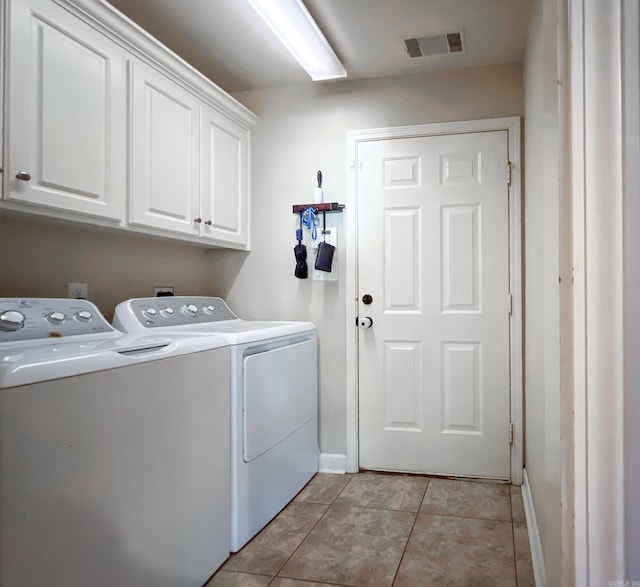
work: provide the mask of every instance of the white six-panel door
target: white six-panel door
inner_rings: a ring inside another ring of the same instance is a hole
[[[360,317],[372,317],[373,325],[359,331],[359,464],[361,468],[500,478],[510,477],[509,217],[507,171],[507,131],[497,131],[362,142],[358,148],[358,284]],[[368,306],[361,301],[366,293],[373,298]]]

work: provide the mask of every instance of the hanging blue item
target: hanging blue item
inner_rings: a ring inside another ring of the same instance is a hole
[[[317,240],[317,228],[319,220],[313,207],[309,207],[303,212],[302,217],[302,221],[303,225],[311,231],[311,236],[313,240]]]

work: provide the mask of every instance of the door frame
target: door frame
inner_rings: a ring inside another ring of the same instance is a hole
[[[359,144],[369,141],[505,130],[507,132],[508,152],[511,165],[511,181],[509,187],[509,240],[510,286],[512,298],[512,310],[510,322],[510,411],[513,428],[513,442],[511,448],[511,483],[518,485],[522,484],[523,455],[523,308],[522,301],[521,170],[521,117],[502,118],[347,131],[347,186],[345,222],[348,240],[345,277],[346,303],[346,411],[347,439],[346,472],[357,472],[359,464],[359,447],[358,330],[355,325],[358,308],[358,222],[358,170],[357,165]]]

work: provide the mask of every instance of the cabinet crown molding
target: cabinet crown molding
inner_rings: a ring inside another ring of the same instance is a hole
[[[211,107],[229,117],[249,130],[254,126],[258,118],[255,114],[183,59],[135,23],[104,0],[52,0],[56,3],[91,23],[97,29],[140,59],[159,69],[190,91],[196,94]]]

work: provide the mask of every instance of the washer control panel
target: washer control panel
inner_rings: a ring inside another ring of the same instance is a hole
[[[58,298],[0,298],[0,343],[39,339],[56,338],[79,335],[114,332],[113,328],[106,320],[96,306],[87,300]]]
[[[129,300],[120,304],[116,308],[114,320],[114,326],[127,332],[131,327],[131,320],[150,328],[196,324],[204,324],[238,319],[223,299],[215,297],[179,296],[164,296],[162,297],[138,298]]]

